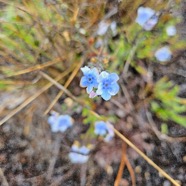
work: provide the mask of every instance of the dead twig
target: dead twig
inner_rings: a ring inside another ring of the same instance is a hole
[[[134,171],[127,156],[126,149],[127,151],[127,147],[126,143],[123,143],[122,150],[122,156],[120,165],[117,176],[115,181],[114,186],[119,186],[120,184],[120,183],[122,176],[125,165],[127,166],[127,168],[129,171],[131,178],[132,182],[132,186],[136,186],[136,181],[134,180],[136,180]]]
[[[68,87],[78,72],[83,63],[83,59],[76,67],[67,81],[64,86],[66,89]],[[44,113],[45,115],[48,114],[48,113],[53,107],[61,96],[62,96],[64,92],[62,89],[57,95],[55,98]]]
[[[130,95],[127,89],[124,85],[123,83],[121,86],[121,87],[124,94],[130,107],[131,112],[133,109],[134,111],[134,106],[130,97]]]
[[[52,152],[53,152],[52,157],[49,164],[48,170],[47,179],[50,180],[52,176],[55,165],[59,152],[60,148],[60,144],[62,140],[62,137],[59,135],[57,135],[57,137],[54,143],[53,149]]]
[[[60,62],[63,61],[59,58],[56,59],[48,62],[47,62],[43,64],[36,65],[32,67],[30,67],[26,69],[21,70],[11,75],[7,76],[8,77],[16,76],[24,74],[38,70],[41,70],[42,69],[50,66]]]
[[[122,156],[118,172],[116,179],[114,183],[114,186],[119,186],[122,176],[123,172],[126,162],[126,151],[127,147],[126,143],[123,143],[122,148]]]
[[[40,73],[44,78],[48,80],[52,83],[58,88],[61,90],[71,98],[78,103],[82,105],[84,105],[84,102],[81,100],[77,98],[68,90],[62,85],[55,80],[45,73],[44,72],[40,72]]]
[[[134,171],[127,156],[126,157],[126,164],[127,168],[129,171],[132,182],[132,186],[136,186],[136,180]]]
[[[123,73],[121,73],[125,76],[123,77],[127,77],[127,75],[128,69],[133,59],[139,44],[141,41],[142,40],[137,40],[133,47],[132,48],[128,56],[127,60],[123,69]]]
[[[86,184],[86,176],[87,168],[87,164],[85,164],[81,166],[80,175],[81,175],[80,178],[80,186],[85,186]]]

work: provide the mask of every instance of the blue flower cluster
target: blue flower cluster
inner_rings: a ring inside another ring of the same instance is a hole
[[[73,125],[73,119],[68,115],[57,115],[59,114],[54,112],[50,117],[49,115],[48,122],[51,127],[52,132],[64,132],[70,127]]]
[[[87,87],[86,89],[89,96],[91,98],[95,97],[96,95],[100,95],[103,99],[107,101],[113,96],[117,94],[119,90],[119,86],[117,82],[119,80],[119,76],[115,73],[109,73],[105,71],[103,71],[99,74],[98,70],[95,68],[91,69],[86,66],[80,69],[82,70],[84,76],[81,78],[80,85],[82,87]],[[94,91],[95,87],[98,90]]]
[[[95,121],[95,126],[94,133],[97,135],[104,137],[105,138],[103,138],[105,142],[109,142],[114,136],[113,126],[109,123],[105,123],[104,121],[97,121],[96,123]]]
[[[87,162],[89,158],[89,155],[90,149],[85,146],[83,146],[79,147],[77,144],[73,144],[71,148],[71,152],[69,154],[69,158],[72,163],[82,164]]]

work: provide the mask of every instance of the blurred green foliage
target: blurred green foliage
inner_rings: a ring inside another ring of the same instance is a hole
[[[170,81],[169,82],[166,78],[162,78],[156,83],[153,91],[155,100],[151,102],[151,108],[153,112],[155,112],[158,117],[166,121],[170,121],[171,120],[181,125],[186,127],[186,116],[182,115],[186,110],[186,105],[182,104],[181,102],[181,98],[180,98],[177,96],[179,92],[179,87],[175,85]]]
[[[161,126],[161,132],[164,134],[168,134],[168,127],[166,123],[162,123]]]

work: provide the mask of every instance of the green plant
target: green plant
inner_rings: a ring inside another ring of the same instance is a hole
[[[155,100],[151,102],[151,108],[152,110],[157,116],[165,121],[169,121],[171,120],[181,125],[186,127],[186,116],[185,118],[184,113],[186,110],[186,106],[180,101],[182,100],[181,98],[177,96],[179,92],[179,87],[175,85],[170,81],[167,80],[167,78],[162,78],[156,83],[153,91]]]

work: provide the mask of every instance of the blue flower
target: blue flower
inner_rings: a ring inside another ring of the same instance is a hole
[[[146,30],[150,31],[148,30],[150,30],[157,24],[158,20],[158,16],[157,16],[155,11],[148,7],[139,7],[137,13],[137,17],[135,21],[136,22],[142,27]]]
[[[144,29],[148,31],[152,30],[153,27],[157,24],[158,20],[158,16],[157,15],[153,15],[145,24],[143,27]]]
[[[97,32],[97,36],[98,35],[102,36],[106,34],[109,28],[111,29],[113,37],[114,36],[117,34],[117,23],[114,21],[111,23],[105,21],[101,21],[99,24]]]
[[[99,36],[105,35],[105,34],[107,31],[110,25],[108,22],[102,21],[99,23],[98,31],[97,29],[97,35],[101,35]]]
[[[170,60],[171,58],[172,53],[171,52],[169,48],[170,47],[163,47],[159,49],[155,52],[155,55],[156,59],[162,62],[164,62]]]
[[[109,123],[105,123],[104,121],[97,121],[99,122],[95,122],[95,128],[94,133],[97,135],[103,136],[104,137],[104,141],[107,142],[109,142],[114,136],[113,126]]]
[[[91,69],[86,66],[80,69],[82,70],[84,76],[81,78],[80,85],[82,87],[87,87],[87,89],[86,89],[88,94],[94,89],[92,88],[97,88],[98,86],[98,81],[99,73],[97,69],[95,68]]]
[[[57,113],[53,113],[48,119],[48,123],[50,124],[52,132],[56,132],[60,131],[61,132],[65,132],[68,128],[72,126],[73,122],[72,118],[68,115],[58,115]]]
[[[99,121],[95,123],[95,128],[94,133],[97,135],[105,136],[107,133],[107,127],[106,123],[102,121]]]
[[[72,163],[77,163],[82,164],[87,162],[89,158],[89,155],[90,149],[85,146],[80,147],[75,144],[71,147],[71,152],[69,154],[69,158]]]
[[[102,71],[99,77],[98,83],[99,81],[99,83],[97,91],[96,90],[97,95],[101,95],[102,98],[107,101],[112,97],[110,96],[113,96],[117,94],[119,90],[119,86],[117,82],[119,80],[119,76],[115,73],[112,73],[110,74],[105,71]]]
[[[168,26],[166,29],[166,32],[168,36],[172,36],[176,35],[176,33],[177,31],[175,26],[171,25],[172,26]]]

